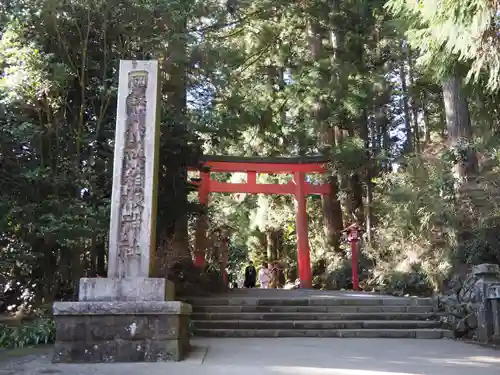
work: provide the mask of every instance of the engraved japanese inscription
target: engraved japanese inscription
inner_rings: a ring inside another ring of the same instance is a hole
[[[139,240],[142,224],[145,199],[145,168],[146,164],[145,155],[146,113],[147,108],[146,93],[148,82],[148,71],[134,71],[129,73],[128,80],[128,87],[129,93],[126,99],[126,113],[125,142],[123,152],[119,214],[119,242],[118,247],[119,277],[123,277],[128,274],[135,273],[129,267],[140,267],[141,253]],[[132,258],[136,258],[137,262],[131,262]]]

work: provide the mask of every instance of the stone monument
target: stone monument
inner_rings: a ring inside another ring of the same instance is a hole
[[[189,347],[189,334],[188,329],[191,306],[174,300],[173,285],[164,278],[155,277],[155,242],[159,137],[159,69],[157,61],[121,61],[120,66],[114,158],[114,171],[109,238],[108,278],[82,278],[79,284],[79,302],[56,302],[53,307],[56,329],[56,340],[52,362],[133,362],[182,360]]]
[[[500,290],[500,267],[495,264],[481,264],[473,267],[473,273],[478,279],[475,285],[478,301],[476,301],[477,309],[477,321],[478,325],[477,334],[477,341],[485,343],[492,341],[500,342],[500,314],[498,301],[500,300],[500,291],[497,295],[497,290]]]

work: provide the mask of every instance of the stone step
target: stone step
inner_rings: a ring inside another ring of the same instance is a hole
[[[418,306],[397,305],[393,306],[384,305],[378,306],[290,306],[269,306],[247,305],[209,305],[193,304],[193,312],[198,313],[308,313],[312,314],[325,313],[337,313],[341,314],[356,313],[385,313],[389,314],[396,313],[431,313],[434,309],[432,305]]]
[[[320,306],[324,307],[333,306],[431,306],[435,305],[433,299],[429,298],[383,297],[378,296],[376,297],[371,296],[366,298],[356,297],[357,298],[337,297],[328,298],[326,297],[317,297],[299,298],[295,297],[279,298],[238,297],[213,297],[191,298],[186,298],[186,302],[195,306],[292,306],[296,307],[303,306]]]
[[[378,329],[347,329],[327,330],[317,329],[318,330],[283,329],[195,329],[195,335],[202,337],[296,337],[323,337],[346,338],[405,338],[428,339],[435,339],[448,338],[452,337],[452,332],[447,330],[439,329],[386,329],[382,330]]]
[[[289,320],[293,321],[312,320],[318,320],[337,321],[341,320],[362,321],[378,320],[383,321],[387,320],[392,321],[402,320],[409,321],[421,321],[434,320],[439,316],[434,313],[415,313],[401,312],[389,313],[385,312],[367,313],[321,313],[291,312],[279,313],[268,312],[264,313],[254,312],[247,313],[239,312],[217,312],[213,313],[193,313],[190,318],[195,321],[202,320],[209,320],[230,321],[235,320],[266,321],[272,321]]]
[[[304,320],[300,321],[286,320],[267,321],[261,320],[232,320],[226,321],[204,320],[202,321],[194,321],[194,325],[195,329],[209,329],[224,330],[228,329],[241,330],[286,330],[290,329],[301,330],[342,330],[346,329],[351,330],[375,329],[384,330],[407,330],[429,328],[439,328],[443,325],[437,321],[400,321],[382,320],[364,321],[360,320],[356,321],[346,321]]]

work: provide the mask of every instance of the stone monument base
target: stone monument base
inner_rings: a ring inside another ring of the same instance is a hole
[[[191,305],[182,302],[174,301],[107,302],[88,301],[84,302],[56,302],[53,306],[54,317],[56,325],[56,339],[52,361],[56,363],[136,362],[181,361],[185,357],[189,349],[189,315],[191,311]]]
[[[136,277],[132,278],[81,278],[79,285],[79,301],[173,301],[175,298],[175,287],[172,281],[162,278]]]

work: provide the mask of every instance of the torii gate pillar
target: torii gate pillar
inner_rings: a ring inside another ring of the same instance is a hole
[[[305,179],[305,174],[302,172],[295,172],[293,177],[296,190],[294,195],[295,199],[296,215],[297,256],[299,278],[300,280],[300,288],[312,288],[312,277],[310,259],[310,253],[308,235],[308,224],[306,206]]]
[[[194,265],[201,268],[205,267],[205,260],[207,243],[208,218],[206,213],[200,213],[196,219],[196,231],[195,246]],[[201,178],[200,183],[198,190],[199,203],[206,209],[208,205],[209,199],[210,176],[210,172],[201,172],[200,175]]]

